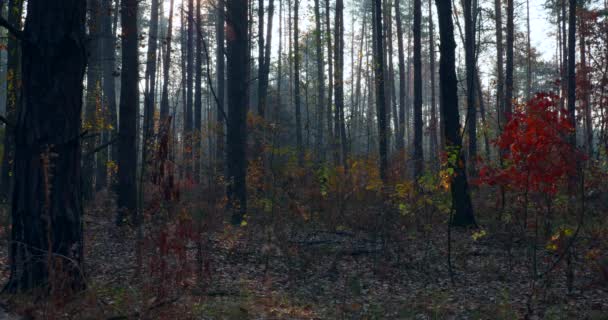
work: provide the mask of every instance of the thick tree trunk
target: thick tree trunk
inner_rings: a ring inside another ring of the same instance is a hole
[[[413,25],[414,57],[414,104],[413,108],[414,114],[414,139],[413,144],[414,148],[413,152],[414,170],[413,175],[416,180],[423,174],[423,151],[422,146],[423,142],[422,105],[422,68],[421,45],[421,0],[414,0],[414,21]]]
[[[121,84],[119,117],[118,166],[118,185],[117,190],[118,196],[117,203],[118,209],[117,224],[123,224],[126,217],[130,216],[135,223],[137,215],[137,188],[136,183],[137,155],[136,151],[137,119],[139,103],[138,76],[138,35],[137,22],[138,0],[121,0],[121,10],[122,38],[121,42],[122,52]]]
[[[455,161],[449,161],[449,168],[453,170],[450,186],[452,197],[452,208],[455,212],[451,223],[456,226],[472,226],[476,225],[473,209],[470,197],[462,148],[462,140],[460,134],[460,121],[458,103],[457,81],[455,62],[455,55],[456,45],[454,37],[452,14],[452,4],[450,0],[436,0],[438,15],[440,38],[440,87],[441,107],[445,116],[443,123],[445,132],[446,149],[449,159],[455,158]]]
[[[227,60],[228,94],[227,151],[227,178],[229,182],[227,190],[228,202],[228,208],[232,213],[232,223],[239,226],[247,209],[246,184],[247,159],[246,154],[247,139],[246,122],[248,95],[248,60],[249,56],[248,49],[248,22],[247,18],[248,6],[248,0],[227,0],[226,5],[227,28],[231,31],[231,36],[227,38]]]
[[[14,124],[20,104],[21,96],[21,46],[19,42],[13,35],[9,34],[7,46],[7,79],[6,83],[7,87],[6,112],[6,118]],[[14,156],[14,130],[5,126],[4,150],[0,175],[0,201],[8,201],[12,192],[13,176],[10,172],[13,170]],[[21,17],[23,9],[23,0],[10,0],[8,4],[8,20],[9,24],[17,28],[21,28]]]
[[[15,184],[13,193],[10,256],[10,266],[11,276],[6,289],[11,292],[26,292],[36,288],[42,288],[60,292],[83,289],[84,285],[82,265],[83,253],[81,173],[81,137],[80,133],[84,74],[87,60],[85,27],[86,19],[86,2],[79,0],[50,1],[42,0],[29,0],[22,45],[23,77],[22,95],[24,99],[17,118],[15,142]]]
[[[382,5],[381,0],[374,0],[373,5],[373,19],[374,35],[375,39],[374,44],[374,61],[376,93],[377,122],[378,126],[379,142],[379,167],[381,180],[385,183],[387,182],[388,158],[387,127],[386,110],[384,64],[383,43]]]

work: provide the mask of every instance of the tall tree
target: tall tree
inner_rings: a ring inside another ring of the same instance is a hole
[[[24,31],[15,33],[22,40],[23,82],[21,92],[24,98],[17,118],[15,140],[15,181],[12,206],[10,253],[10,279],[6,289],[10,292],[26,292],[36,288],[59,290],[80,290],[84,285],[82,266],[83,243],[82,222],[83,206],[81,198],[81,119],[84,74],[87,62],[85,25],[86,21],[86,2],[81,0],[48,1],[44,0],[29,0]]]
[[[475,19],[477,8],[473,0],[463,0],[463,7],[465,30],[465,53],[466,71],[467,93],[467,107],[466,124],[468,136],[468,149],[469,171],[472,176],[476,176],[475,164],[477,153],[477,122],[476,99],[477,94],[475,89],[476,67],[476,57],[475,28],[476,24]]]
[[[302,138],[301,110],[300,81],[300,61],[299,38],[299,12],[300,0],[295,0],[294,3],[293,32],[293,63],[294,77],[293,81],[294,89],[295,114],[296,126],[296,132],[297,154],[298,164],[302,167],[304,160],[304,152]]]
[[[399,94],[399,109],[398,113],[399,123],[397,130],[396,146],[398,151],[403,151],[405,147],[404,135],[405,133],[405,100],[406,90],[405,81],[406,69],[404,53],[403,29],[402,16],[400,5],[400,0],[395,0],[395,9],[397,33],[398,58]]]
[[[227,177],[228,185],[227,192],[229,209],[232,213],[232,224],[240,225],[247,208],[246,185],[246,174],[247,168],[246,147],[247,141],[246,120],[248,97],[248,60],[249,56],[248,49],[248,22],[247,18],[248,6],[248,0],[227,0],[226,5],[226,19],[227,27],[230,31],[230,37],[227,37],[227,69],[228,97],[227,146]]]
[[[505,93],[503,111],[504,123],[506,124],[507,119],[512,112],[513,88],[514,59],[514,0],[507,0],[507,12],[506,57]]]
[[[431,106],[430,113],[431,111],[430,120],[430,158],[433,169],[437,169],[439,164],[437,157],[439,152],[437,127],[438,127],[437,115],[435,82],[436,66],[436,56],[435,49],[436,47],[434,35],[434,25],[432,11],[432,0],[429,0],[428,4],[429,8],[429,48],[430,56],[429,54],[430,62],[429,60],[430,86]]]
[[[414,170],[414,178],[417,180],[421,175],[423,171],[423,151],[422,146],[423,142],[422,103],[422,68],[421,45],[421,0],[414,0],[414,20],[413,24],[414,58],[414,104],[413,108],[414,114],[414,148],[413,152]]]
[[[136,127],[139,102],[138,77],[138,11],[138,0],[121,0],[121,14],[122,36],[121,40],[122,54],[122,59],[119,114],[118,167],[117,205],[118,207],[117,224],[121,225],[129,214],[134,223],[137,217],[137,197],[136,174],[137,167],[136,138]]]
[[[20,103],[21,91],[21,47],[17,38],[13,34],[9,34],[7,46],[7,79],[6,84],[7,88],[6,111],[6,118],[14,124]],[[14,156],[14,131],[5,125],[4,150],[0,175],[0,201],[8,200],[10,196],[13,179],[11,173]],[[21,18],[23,10],[23,0],[9,0],[8,5],[8,23],[18,29],[21,27]]]
[[[344,9],[343,0],[336,0],[334,35],[334,61],[335,65],[334,70],[334,92],[335,96],[334,127],[334,131],[336,134],[336,141],[339,138],[340,149],[341,153],[340,157],[342,166],[347,167],[347,143],[344,112],[344,71],[344,30],[343,11]]]
[[[320,8],[320,0],[314,0],[315,30],[315,49],[317,72],[317,90],[318,94],[317,105],[317,115],[318,119],[317,130],[316,151],[321,160],[324,160],[324,152],[322,151],[324,136],[324,127],[325,91],[325,80],[323,54],[323,46],[321,38],[322,29],[321,25]]]
[[[576,64],[575,60],[576,46],[576,14],[577,0],[569,0],[568,32],[568,81],[567,90],[568,88],[567,105],[569,120],[574,130],[570,136],[570,142],[575,149],[576,147]]]
[[[184,125],[184,155],[186,163],[185,168],[186,177],[192,178],[193,132],[193,110],[194,88],[194,75],[195,71],[194,60],[194,35],[195,31],[194,6],[194,0],[188,0],[187,25],[186,52],[186,97]]]
[[[225,76],[225,39],[224,35],[225,19],[225,0],[216,0],[216,48],[216,90],[217,106],[216,119],[217,123],[216,132],[216,147],[215,154],[217,165],[217,173],[223,173],[224,145],[224,120]]]
[[[193,174],[195,182],[200,183],[201,166],[201,162],[202,124],[202,76],[203,54],[203,29],[201,11],[201,0],[196,0],[196,41],[195,56],[196,60],[194,74],[195,72],[194,99],[194,117],[193,154],[194,167]]]
[[[142,169],[146,165],[148,150],[148,145],[154,134],[154,116],[155,108],[156,86],[157,60],[159,13],[159,0],[151,0],[150,27],[149,25],[147,48],[145,78],[144,101],[143,139],[141,148],[142,156]]]
[[[388,141],[386,109],[385,88],[383,41],[382,0],[373,0],[373,15],[374,59],[374,67],[376,91],[376,99],[377,119],[379,138],[379,164],[380,176],[383,182],[387,183],[388,157]]]
[[[168,90],[170,78],[171,59],[172,47],[173,18],[174,6],[174,0],[170,0],[168,23],[166,35],[166,45],[164,61],[163,68],[163,81],[161,97],[160,112],[160,122],[164,130],[168,128],[164,127],[169,125],[167,122],[169,115],[169,90]]]
[[[440,38],[440,89],[441,107],[445,116],[443,123],[445,135],[446,149],[450,158],[456,157],[456,161],[450,161],[449,166],[454,172],[451,178],[450,185],[454,215],[451,223],[456,226],[471,226],[476,224],[467,181],[466,170],[462,149],[462,139],[460,133],[460,121],[458,103],[458,93],[455,60],[456,44],[454,38],[454,29],[452,17],[452,0],[435,0],[438,15]]]
[[[497,72],[496,87],[496,108],[498,117],[499,127],[502,128],[506,124],[506,120],[504,116],[504,106],[505,102],[504,95],[504,74],[503,51],[503,38],[502,15],[502,0],[495,0],[495,15],[496,49],[496,68]]]

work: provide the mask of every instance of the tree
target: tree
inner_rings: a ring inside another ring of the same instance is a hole
[[[194,123],[193,150],[194,171],[193,172],[195,182],[200,184],[201,166],[201,162],[202,124],[202,76],[203,54],[203,35],[201,11],[201,0],[196,0],[196,50],[195,55],[196,59],[195,70],[195,80],[194,115]]]
[[[217,106],[216,119],[217,123],[216,134],[216,147],[215,154],[217,161],[217,167],[216,169],[218,173],[223,172],[224,147],[224,120],[224,108],[225,86],[225,41],[224,37],[225,19],[225,0],[218,0],[216,3],[216,56],[216,90]]]
[[[570,135],[570,141],[573,148],[576,148],[576,65],[575,61],[576,45],[576,14],[577,0],[569,0],[568,34],[568,82],[567,86],[568,90],[567,95],[567,108],[573,131]]]
[[[15,129],[15,181],[12,205],[10,256],[10,267],[11,275],[6,289],[10,292],[26,292],[36,288],[50,288],[61,290],[80,290],[84,285],[81,266],[83,249],[82,219],[83,209],[81,197],[81,119],[84,74],[87,62],[85,25],[86,21],[86,2],[79,0],[49,1],[42,0],[29,0],[24,31],[14,34],[21,40],[23,65],[21,94],[25,98],[19,112]]]
[[[247,208],[246,177],[247,166],[246,149],[247,140],[246,121],[248,97],[248,21],[247,17],[248,7],[248,0],[228,0],[226,4],[226,23],[231,36],[227,38],[227,69],[228,97],[227,146],[227,176],[228,186],[227,190],[228,202],[228,208],[232,213],[232,224],[240,226]]]
[[[422,112],[422,68],[421,45],[421,0],[414,0],[414,21],[413,25],[414,49],[414,120],[414,150],[413,154],[414,168],[414,179],[418,179],[422,175],[423,169],[423,152],[422,145],[423,135]]]
[[[398,113],[399,123],[397,130],[396,146],[398,151],[402,152],[405,147],[404,139],[405,129],[405,98],[406,92],[405,79],[406,69],[404,53],[403,32],[402,16],[400,6],[400,0],[395,0],[395,9],[397,33],[398,59],[398,65],[399,73],[398,71],[399,83],[399,109]]]
[[[151,0],[150,26],[149,29],[146,62],[144,100],[143,140],[141,149],[142,155],[142,168],[145,169],[148,153],[148,146],[154,134],[154,121],[156,86],[157,62],[158,33],[159,7],[159,0]]]
[[[499,127],[503,127],[506,123],[504,115],[504,74],[503,51],[503,46],[502,13],[502,5],[501,0],[495,0],[495,15],[496,49],[496,58],[497,56],[496,65],[497,72],[496,81],[496,108],[499,121]]]
[[[432,0],[429,0],[428,4],[429,6],[429,45],[430,59],[429,64],[431,100],[430,133],[430,159],[432,163],[433,169],[437,169],[439,163],[436,159],[438,154],[438,135],[437,131],[438,123],[437,119],[435,81],[436,65],[436,56],[435,49],[436,47],[434,35],[434,27],[432,11]]]
[[[297,155],[298,163],[301,167],[304,161],[304,154],[302,138],[301,111],[300,81],[300,61],[299,38],[299,4],[300,0],[295,0],[294,4],[293,39],[293,63],[294,77],[293,81],[294,85],[294,96],[295,108]]]
[[[315,51],[317,63],[317,88],[318,94],[317,107],[318,119],[319,119],[317,127],[318,134],[317,135],[317,146],[316,151],[322,161],[324,159],[324,152],[322,151],[324,135],[324,128],[323,124],[324,118],[325,90],[325,77],[324,72],[323,49],[323,45],[321,41],[321,32],[322,34],[320,11],[320,0],[315,0],[314,3],[315,27],[315,41],[316,51]]]
[[[475,88],[476,82],[476,58],[475,29],[476,21],[475,17],[477,8],[474,4],[472,0],[463,0],[465,27],[465,51],[466,71],[467,93],[467,122],[466,124],[468,136],[468,150],[469,170],[472,176],[476,176],[475,164],[477,153],[477,126],[476,97],[477,93]]]
[[[186,94],[184,118],[184,145],[185,173],[187,178],[192,178],[193,142],[193,109],[194,87],[194,75],[195,71],[194,60],[194,33],[195,29],[194,8],[194,0],[188,0],[187,24],[186,47],[186,70],[184,71],[186,74]]]
[[[6,115],[8,120],[14,123],[20,101],[21,49],[17,38],[13,34],[9,34],[7,48],[7,84]],[[14,157],[14,140],[13,133],[15,132],[5,125],[4,150],[0,175],[0,201],[9,199],[11,193],[12,179],[11,170]],[[8,23],[18,29],[21,27],[21,17],[23,9],[23,0],[10,0],[8,4]]]
[[[374,65],[376,97],[377,119],[379,138],[379,167],[381,180],[385,183],[387,182],[388,158],[388,143],[386,110],[385,89],[383,41],[382,5],[381,0],[373,0],[373,14],[374,60]]]
[[[445,118],[443,122],[444,127],[448,165],[448,169],[452,174],[450,185],[454,215],[451,223],[456,226],[472,226],[476,224],[469,192],[469,188],[466,175],[466,166],[462,153],[462,139],[460,135],[460,124],[458,102],[457,81],[455,65],[455,54],[456,44],[454,38],[454,29],[452,17],[452,5],[451,0],[435,0],[438,15],[440,38],[440,92],[441,106]]]
[[[174,0],[170,0],[170,4],[168,22],[166,37],[166,46],[163,69],[163,84],[161,96],[160,113],[160,122],[163,127],[161,128],[165,130],[168,125],[167,121],[169,116],[169,96],[168,89],[170,78],[171,57],[172,47],[172,36],[173,20]]]
[[[514,56],[514,0],[507,0],[507,23],[506,46],[506,64],[505,87],[505,95],[503,105],[503,118],[506,122],[512,111],[513,89]]]
[[[344,111],[344,78],[343,74],[344,64],[344,31],[343,12],[344,6],[342,0],[336,0],[336,4],[334,34],[334,61],[335,65],[334,70],[334,95],[335,100],[334,119],[334,131],[336,135],[336,142],[339,138],[341,154],[340,158],[342,166],[347,167],[347,147]]]
[[[117,203],[118,209],[117,224],[122,225],[129,214],[134,223],[137,217],[137,197],[136,174],[137,167],[136,142],[136,130],[139,99],[138,80],[138,33],[137,24],[138,0],[121,0],[121,13],[122,35],[121,45],[122,49],[121,88],[120,96],[118,153],[118,170]]]

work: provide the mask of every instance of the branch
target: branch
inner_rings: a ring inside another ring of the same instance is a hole
[[[4,123],[7,126],[12,128],[16,127],[13,124],[8,121],[5,117],[1,116],[0,117],[0,122]]]
[[[5,28],[16,38],[23,41],[25,39],[23,31],[22,31],[18,29],[12,25],[5,19],[1,17],[0,18],[0,26],[1,26]]]
[[[106,148],[114,143],[118,140],[118,136],[116,136],[116,137],[105,143],[97,147],[90,152],[85,155],[87,156],[91,156],[100,151]]]

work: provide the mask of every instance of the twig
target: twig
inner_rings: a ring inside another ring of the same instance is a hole
[[[118,140],[118,136],[115,137],[109,141],[97,147],[90,152],[86,154],[86,156],[90,156],[104,149],[113,144]]]
[[[12,25],[5,19],[1,17],[0,18],[0,26],[4,27],[5,28],[16,38],[22,41],[24,41],[25,37],[23,32]]]

